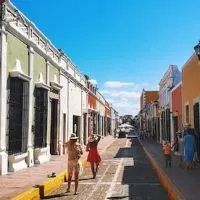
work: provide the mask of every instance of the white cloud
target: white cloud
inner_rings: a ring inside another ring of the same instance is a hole
[[[143,87],[147,90],[155,90],[157,89],[156,85],[147,82],[137,83],[133,82],[113,81],[108,81],[103,84],[104,87],[99,91],[104,95],[108,102],[112,103],[112,106],[118,111],[120,115],[130,114],[135,116],[136,115],[137,115],[140,109],[140,97]],[[132,86],[133,87],[128,87],[128,86]]]
[[[132,86],[135,84],[131,82],[127,82],[115,81],[108,81],[104,83],[105,86],[109,88],[119,88],[123,87]]]
[[[97,81],[93,79],[87,81],[91,83],[94,85],[97,85]]]
[[[124,99],[129,98],[139,98],[140,97],[140,93],[138,92],[132,91],[128,92],[130,91],[112,91],[111,93],[111,91],[107,94],[110,94],[111,97],[122,98],[126,98]]]

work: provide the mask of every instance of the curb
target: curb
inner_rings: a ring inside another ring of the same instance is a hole
[[[40,185],[36,185],[36,186],[30,189],[29,190],[22,193],[11,199],[14,200],[39,200],[42,198],[43,198],[48,195],[54,191],[62,185],[62,183],[67,181],[67,177],[68,175],[67,171],[66,171],[59,174],[54,178],[50,178],[45,181]],[[86,158],[82,158],[84,159],[81,161],[83,168],[83,169],[89,166],[86,160]],[[108,147],[115,141],[113,140],[107,145],[105,147],[102,151],[103,152],[105,152]]]
[[[34,188],[30,189],[27,191],[11,199],[14,200],[28,200],[26,199],[31,200],[40,200],[40,195],[39,188]]]
[[[141,144],[144,151],[146,155],[150,161],[158,176],[162,185],[165,189],[167,192],[169,196],[169,199],[172,200],[186,200],[184,196],[181,193],[171,181],[168,177],[166,173],[164,171],[159,165],[157,162],[148,151],[145,147]]]

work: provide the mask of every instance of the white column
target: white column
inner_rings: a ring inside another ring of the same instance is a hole
[[[64,125],[63,122],[64,124],[63,119],[63,103],[61,103],[65,100],[63,98],[62,100],[61,90],[59,96],[60,96],[58,108],[59,115],[58,115],[59,117],[58,124],[59,122],[58,126],[59,132],[58,145],[59,155],[63,155],[63,142],[65,139],[64,140],[63,125]],[[60,73],[59,76],[61,76]],[[60,81],[59,82],[60,84]]]
[[[28,127],[28,141],[27,145],[28,149],[28,157],[26,161],[29,167],[34,165],[33,147],[33,142],[32,144],[33,138],[32,128],[33,116],[33,94],[34,88],[33,81],[34,57],[34,50],[30,45],[29,47],[29,75],[31,78],[30,82],[29,83],[29,105],[28,114],[29,118]]]
[[[96,116],[96,133],[99,134],[99,113],[97,111]]]
[[[102,118],[99,112],[99,133],[97,134],[102,135]]]
[[[50,95],[50,91],[48,91],[47,96],[48,104],[47,119],[47,156],[49,160],[50,158],[50,148],[51,132],[51,104]],[[45,83],[49,86],[50,85],[49,74],[50,66],[49,61],[46,61],[46,78],[47,82]]]
[[[67,140],[69,138],[71,133],[70,132],[70,95],[69,97],[70,93],[70,81],[71,80],[67,79]]]
[[[81,110],[80,125],[80,143],[82,146],[84,142],[83,141],[84,127],[84,123],[83,116],[84,118],[83,113],[83,91],[81,88]]]
[[[160,120],[160,131],[159,129],[160,133],[160,143],[162,143],[162,137],[163,139],[162,134],[163,134],[162,131],[162,111],[161,109]]]
[[[86,130],[85,128],[86,132],[86,138],[85,139],[87,144],[88,138],[88,130],[89,132],[88,123],[88,93],[87,91],[86,98],[86,113],[87,111],[86,118]]]
[[[8,155],[6,151],[6,118],[7,108],[6,110],[7,92],[6,88],[7,80],[7,37],[7,32],[5,31],[5,27],[6,26],[2,25],[1,36],[0,35],[1,42],[0,53],[1,51],[0,60],[1,58],[0,75],[0,175],[2,175],[7,174],[8,168]]]
[[[102,126],[103,124],[102,128],[103,126],[102,132],[102,136],[104,136],[105,129],[104,125],[105,127],[104,119],[104,115],[102,118]]]
[[[171,142],[170,140],[172,146],[174,143],[174,133],[175,135],[174,130],[174,124],[173,120],[172,105],[172,93],[170,90],[170,96],[169,94],[170,98],[170,102],[169,100],[170,104],[170,134]]]

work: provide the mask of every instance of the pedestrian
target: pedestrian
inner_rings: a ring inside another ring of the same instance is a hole
[[[86,149],[89,153],[88,154],[87,161],[90,162],[92,174],[93,174],[93,179],[97,178],[96,177],[96,175],[98,171],[100,162],[101,162],[101,158],[98,151],[97,147],[99,142],[101,138],[101,136],[93,134],[91,135],[90,135]]]
[[[70,140],[66,143],[65,144],[66,149],[67,147],[68,155],[68,182],[67,193],[70,192],[71,181],[72,179],[73,173],[75,177],[75,190],[74,194],[77,195],[78,185],[79,179],[79,175],[81,167],[80,158],[83,153],[82,149],[80,145],[77,140],[78,140],[78,138],[75,133],[71,134]]]
[[[171,168],[171,147],[169,141],[165,141],[163,147],[163,152],[165,159],[165,166],[167,169],[167,167]]]
[[[186,125],[184,133],[185,134],[184,139],[184,163],[185,161],[187,171],[191,169],[195,151],[196,151],[196,147],[194,135],[193,134],[192,129],[191,129],[189,124],[186,124]]]
[[[181,167],[182,167],[183,163],[183,159],[184,147],[184,140],[182,136],[182,131],[179,130],[177,133],[176,141],[177,143],[177,147],[174,149],[176,149],[175,154],[178,158],[178,166]]]
[[[200,134],[196,134],[198,133],[194,130],[196,129],[192,129],[192,132],[195,139],[195,148],[196,146],[195,151],[193,159],[193,163],[195,167],[197,164],[198,162],[199,164],[199,136],[198,135]]]

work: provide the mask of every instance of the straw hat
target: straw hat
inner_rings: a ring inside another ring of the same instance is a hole
[[[78,138],[75,133],[72,133],[70,137],[70,140],[73,140],[78,139]]]
[[[185,126],[186,128],[190,128],[191,126],[191,124],[190,123],[186,123]]]
[[[95,134],[91,134],[89,137],[88,141],[91,142],[96,141],[98,138],[99,137]]]
[[[177,134],[181,134],[182,132],[183,131],[179,130],[175,133]]]

